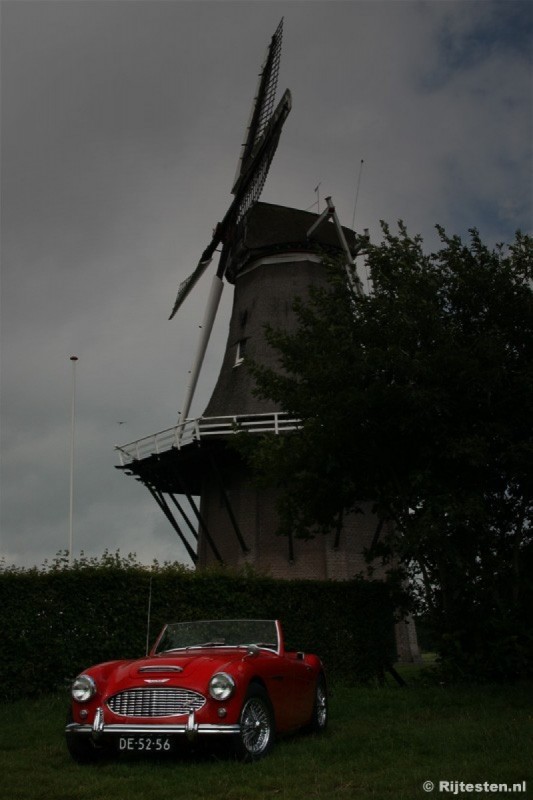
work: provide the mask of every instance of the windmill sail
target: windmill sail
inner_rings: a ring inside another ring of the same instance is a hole
[[[269,122],[262,136],[257,142],[251,154],[249,165],[246,170],[242,172],[237,183],[238,191],[236,198],[238,200],[235,220],[237,224],[254,202],[258,200],[264,186],[272,160],[278,145],[283,125],[292,107],[292,99],[290,91],[286,90],[274,113],[270,117]]]
[[[214,253],[220,243],[224,245],[217,271],[218,278],[223,278],[225,272],[229,248],[236,227],[246,212],[258,199],[262,190],[279,141],[282,127],[291,108],[291,95],[288,89],[274,111],[274,105],[280,64],[283,22],[282,18],[271,40],[259,78],[259,83],[247,129],[246,140],[243,145],[236,178],[232,191],[234,198],[223,219],[217,226],[210,243],[204,251],[196,268],[180,285],[175,303],[169,319],[173,317],[211,262]]]
[[[213,259],[210,256],[208,259],[202,260],[199,262],[193,273],[181,282],[178,288],[178,292],[170,318],[171,320],[185,299],[201,277]]]
[[[274,155],[278,145],[283,125],[291,109],[292,102],[290,90],[286,90],[276,110],[271,116],[268,125],[261,138],[255,145],[248,168],[241,175],[238,182],[238,192],[231,204],[222,222],[218,224],[210,243],[203,253],[197,267],[180,285],[175,303],[169,319],[172,319],[188,295],[207,268],[218,245],[227,240],[227,233],[237,225],[251,205],[258,200],[264,185]],[[224,276],[226,259],[222,257],[217,272],[220,278]]]
[[[199,343],[184,401],[180,414],[180,423],[187,419],[202,364],[215,318],[223,286],[223,278],[238,224],[249,209],[259,198],[277,148],[283,125],[291,108],[291,93],[287,90],[274,111],[274,104],[278,80],[283,24],[282,18],[270,43],[259,78],[259,82],[250,117],[232,192],[234,198],[224,216],[223,220],[217,225],[210,242],[204,251],[194,272],[180,284],[170,320],[174,315],[209,265],[219,244],[223,245],[218,268],[214,276]]]
[[[204,251],[194,271],[185,279],[179,285],[176,299],[169,319],[172,319],[190,292],[194,287],[205,271],[211,262],[215,251],[223,238],[223,233],[224,221],[218,224],[215,229],[210,243]],[[232,207],[231,205],[225,219]]]
[[[278,80],[281,52],[283,28],[283,17],[271,40],[260,72],[256,94],[253,103],[249,121],[245,133],[245,140],[242,146],[232,191],[233,195],[237,193],[240,176],[247,171],[253,158],[253,151],[256,145],[263,135],[272,115],[273,111]]]

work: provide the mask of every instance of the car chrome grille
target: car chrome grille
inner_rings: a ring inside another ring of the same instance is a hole
[[[196,711],[203,707],[206,701],[204,696],[190,690],[178,688],[141,688],[121,692],[111,697],[107,702],[110,709],[118,715],[132,717],[154,717],[177,716],[187,714],[192,710]]]

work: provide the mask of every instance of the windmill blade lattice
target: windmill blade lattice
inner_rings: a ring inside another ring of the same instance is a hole
[[[237,194],[241,176],[246,173],[254,156],[254,149],[262,137],[271,119],[273,112],[279,73],[283,28],[283,17],[271,40],[259,77],[258,85],[251,112],[250,119],[246,129],[245,140],[243,144],[232,191],[233,194]]]
[[[271,40],[259,78],[259,84],[253,104],[245,142],[242,148],[236,179],[232,191],[235,196],[222,221],[217,225],[210,243],[205,249],[195,270],[180,284],[170,319],[174,316],[190,292],[208,267],[219,244],[224,245],[217,272],[220,279],[224,276],[228,254],[227,244],[231,242],[236,227],[244,215],[259,198],[278,144],[283,124],[291,108],[291,96],[288,89],[274,112],[273,111],[279,72],[283,26],[283,17]]]
[[[195,270],[183,281],[179,285],[176,299],[169,319],[172,319],[182,304],[185,299],[201,277],[211,262],[212,258],[210,256],[208,259],[200,260]]]
[[[258,200],[264,186],[272,160],[278,145],[283,124],[291,108],[292,101],[290,91],[286,90],[261,139],[254,148],[253,159],[248,170],[241,177],[239,192],[231,204],[222,222],[217,225],[210,243],[203,253],[195,270],[180,284],[177,296],[170,318],[172,318],[212,261],[213,254],[220,243],[226,242],[242,218],[253,204]],[[218,277],[223,277],[226,266],[227,249],[221,257],[217,273]]]
[[[241,188],[238,205],[235,216],[235,224],[238,224],[244,215],[254,203],[258,200],[264,186],[280,138],[282,127],[291,108],[292,102],[290,90],[287,90],[273,115],[269,118],[269,123],[262,137],[257,143],[254,149],[252,167],[248,174],[243,174],[241,181]]]

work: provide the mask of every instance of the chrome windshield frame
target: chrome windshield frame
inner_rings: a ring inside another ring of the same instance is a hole
[[[171,623],[164,626],[151,651],[151,655],[160,657],[166,654],[195,651],[203,649],[241,649],[253,644],[258,646],[260,650],[281,655],[283,648],[283,643],[280,622],[274,619],[254,619],[220,620],[213,619]],[[209,630],[223,631],[226,635],[206,635]],[[178,634],[181,628],[188,636],[180,643]],[[256,636],[252,635],[248,632],[256,624],[258,628]],[[199,633],[193,633],[196,626]],[[242,626],[242,636],[238,627]],[[174,641],[164,641],[172,637]],[[268,640],[275,637],[275,642]],[[269,624],[270,630],[265,629]]]

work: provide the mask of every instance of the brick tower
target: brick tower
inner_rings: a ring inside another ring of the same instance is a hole
[[[277,356],[265,340],[265,325],[289,331],[297,327],[293,304],[296,297],[305,298],[311,285],[326,284],[326,269],[322,263],[324,255],[342,256],[342,248],[333,223],[324,223],[308,238],[307,233],[317,218],[317,214],[258,202],[248,213],[244,221],[226,273],[227,278],[234,286],[233,306],[226,349],[219,377],[203,416],[207,419],[235,419],[251,431],[259,429],[284,432],[288,422],[280,409],[271,402],[255,396],[253,380],[245,365],[245,357],[275,369]],[[376,527],[374,518],[366,523],[367,530],[357,541],[345,531],[331,538],[320,537],[310,542],[280,539],[276,532],[278,526],[275,491],[255,488],[246,468],[231,446],[218,452],[218,476],[224,475],[224,491],[212,469],[204,472],[201,495],[201,516],[216,534],[219,557],[232,564],[249,563],[278,577],[348,578],[361,568],[362,549],[370,544]],[[198,564],[202,566],[212,563],[215,557],[206,537],[200,536],[198,546]],[[354,254],[358,245],[355,233],[344,228],[345,237]],[[235,521],[241,535],[236,535]]]

